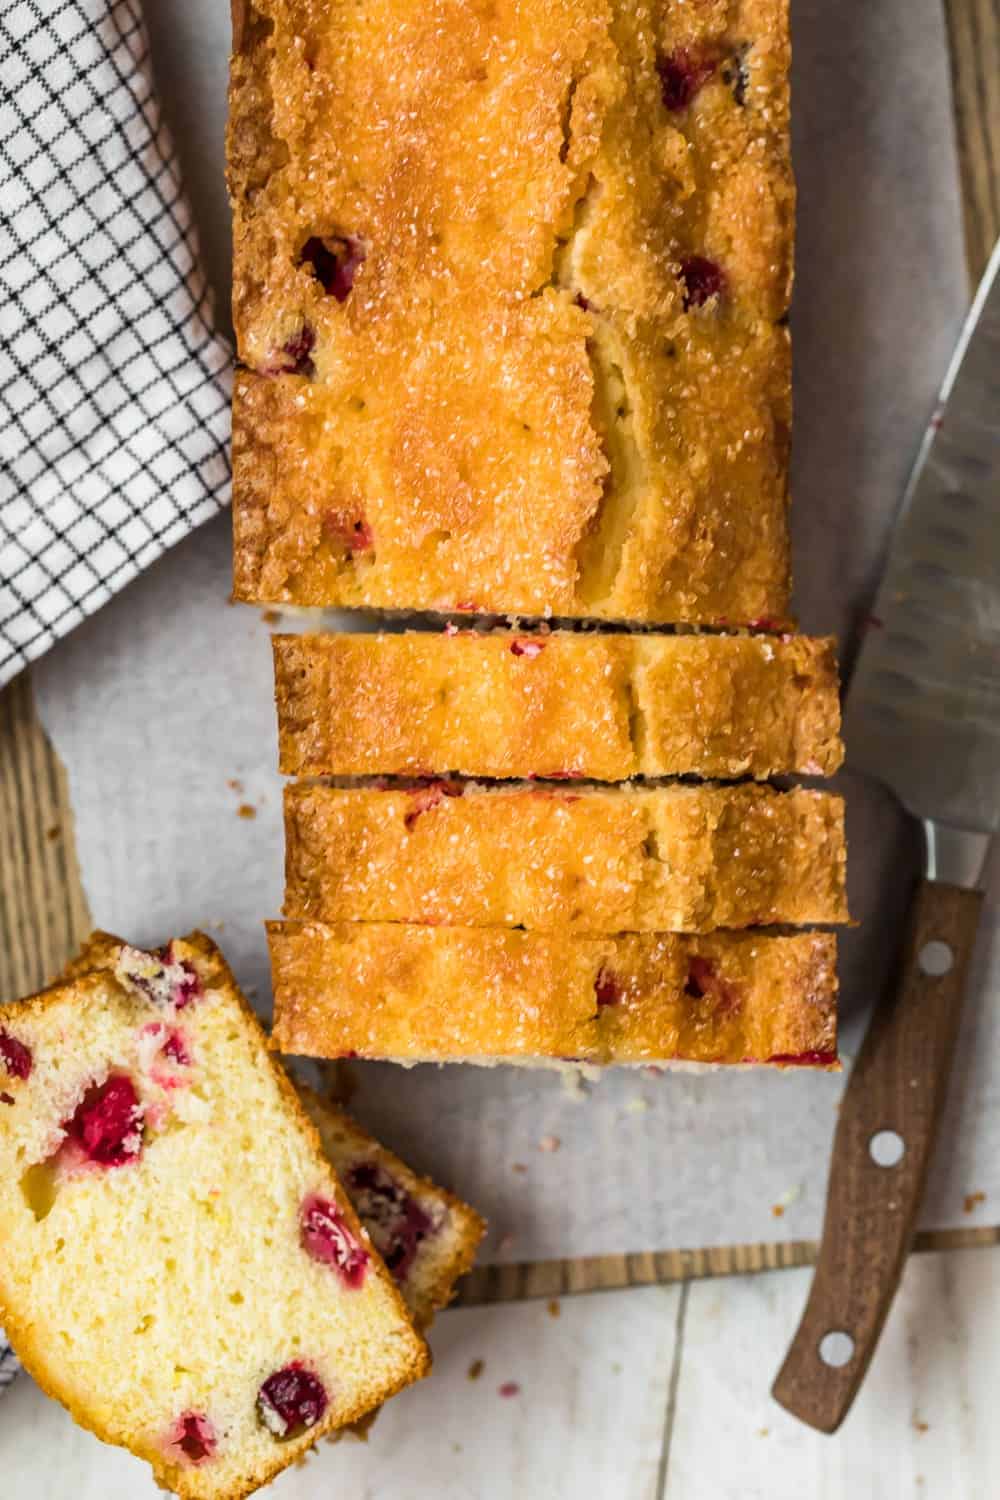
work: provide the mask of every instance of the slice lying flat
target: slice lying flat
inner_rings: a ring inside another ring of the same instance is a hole
[[[354,1056],[402,1061],[530,1062],[535,1061],[640,1064],[678,1062],[836,1066],[836,942],[826,933],[780,936],[728,933],[693,936],[659,933],[596,938],[497,929],[366,923],[289,922],[268,924],[276,1009],[272,1044],[287,1052],[332,1058]]]
[[[832,641],[797,637],[593,634],[558,631],[538,636],[477,632],[273,636],[281,768],[286,774],[462,774],[485,777],[620,780],[636,775],[765,778],[783,772],[830,774],[842,761],[837,673]]]
[[[546,929],[569,928],[581,932],[700,931],[768,924],[832,923],[846,920],[844,807],[840,797],[803,789],[782,793],[764,785],[488,789],[463,782],[436,782],[407,789],[294,784],[285,788],[286,916],[334,921],[392,921]]]
[[[0,1053],[0,1320],[27,1369],[82,1425],[150,1462],[158,1481],[186,1498],[248,1495],[304,1452],[318,1436],[355,1421],[428,1369],[428,1354],[396,1289],[325,1156],[292,1086],[268,1053],[263,1034],[214,946],[198,934],[151,954],[120,944],[114,969],[88,973],[3,1009]]]

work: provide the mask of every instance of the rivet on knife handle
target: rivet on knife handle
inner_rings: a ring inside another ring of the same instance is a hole
[[[962,994],[982,903],[981,892],[924,880],[917,893],[895,996],[878,1006],[842,1099],[835,1139],[822,1240],[814,1278],[802,1319],[771,1394],[795,1416],[823,1432],[834,1433],[848,1412],[871,1359],[897,1287],[916,1226],[930,1159],[941,1116],[960,1020]]]

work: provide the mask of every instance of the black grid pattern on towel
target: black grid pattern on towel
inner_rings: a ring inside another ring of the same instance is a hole
[[[0,300],[3,323],[0,341],[0,685],[48,648],[164,551],[228,502],[230,351],[216,333],[190,215],[153,89],[139,0],[0,0]]]
[[[11,1384],[19,1367],[12,1350],[0,1333],[0,1395]]]

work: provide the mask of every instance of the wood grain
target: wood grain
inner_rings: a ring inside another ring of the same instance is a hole
[[[959,1029],[965,984],[982,906],[982,892],[924,880],[915,897],[896,993],[879,1003],[841,1101],[828,1188],[823,1237],[807,1306],[772,1391],[776,1399],[797,1417],[824,1432],[836,1431],[850,1408],[870,1363],[910,1250],[944,1106]],[[850,1357],[836,1368],[821,1358],[821,1339],[836,1330],[854,1342]],[[870,1147],[880,1132],[899,1137],[902,1158],[879,1166]],[[927,972],[920,957],[936,943],[949,966],[944,973]]]
[[[76,857],[72,816],[65,774],[37,719],[28,674],[24,673],[0,694],[0,999],[14,998],[39,988],[57,974],[91,927]]]
[[[34,710],[28,673],[0,693],[0,996],[11,997],[35,989],[60,969],[90,925],[73,842],[72,819],[63,770],[45,737]],[[1000,0],[944,0],[951,44],[952,79],[963,194],[967,255],[971,279],[977,281],[1000,229]],[[658,1283],[815,1263],[816,1244],[795,1240],[781,1245],[746,1245],[483,1268],[465,1282],[459,1300],[470,1304]],[[1000,1226],[920,1234],[915,1249],[940,1249],[1000,1243]],[[233,0],[237,22],[245,13],[245,0]]]
[[[752,1243],[713,1248],[560,1259],[478,1267],[459,1284],[455,1305],[474,1306],[623,1289],[632,1286],[662,1285],[815,1266],[819,1249],[817,1241],[800,1240],[771,1243]],[[1000,1226],[972,1226],[957,1229],[922,1231],[917,1234],[911,1248],[918,1253],[992,1248],[1000,1244]]]
[[[966,251],[971,283],[977,284],[1000,233],[1000,0],[945,0],[952,68],[952,86],[965,222]]]

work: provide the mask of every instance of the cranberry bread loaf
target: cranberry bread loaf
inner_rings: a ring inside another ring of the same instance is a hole
[[[325,1057],[359,1056],[404,1062],[583,1062],[596,1064],[753,1063],[831,1067],[836,1065],[836,942],[827,932],[777,937],[722,932],[699,937],[657,933],[595,938],[500,929],[367,923],[287,922],[268,924],[275,1000],[274,1045],[286,1052]]]
[[[324,1434],[356,1420],[427,1370],[429,1355],[325,1156],[291,1085],[269,1056],[262,1032],[214,946],[197,934],[153,955],[121,945],[114,970],[97,969],[4,1009],[0,1038],[0,1320],[27,1369],[82,1425],[150,1462],[159,1483],[192,1500],[237,1500],[264,1484]]]
[[[413,788],[335,787],[300,782],[285,787],[286,917],[332,921],[373,921],[576,930],[580,932],[675,931],[699,932],[768,924],[836,923],[847,920],[843,799],[803,788],[781,793],[765,785],[586,788],[484,788],[462,782],[434,782]]]
[[[365,1132],[343,1109],[296,1081],[295,1088],[317,1132],[325,1154],[371,1240],[397,1284],[415,1324],[425,1329],[436,1312],[452,1299],[455,1282],[470,1269],[487,1224],[478,1213],[458,1197],[407,1167],[400,1159]],[[71,977],[97,969],[115,968],[123,945],[121,940],[100,932],[93,934],[66,972]],[[202,937],[200,950],[222,960],[218,949]]]
[[[436,1313],[452,1299],[456,1281],[471,1269],[479,1242],[486,1230],[486,1223],[468,1204],[428,1179],[417,1175],[389,1150],[368,1136],[346,1112],[302,1085],[298,1092],[318,1132],[325,1152],[385,1264],[397,1282],[417,1327],[427,1329]]]
[[[789,151],[787,0],[668,0],[649,8],[614,0],[549,0],[483,9],[460,0],[349,6],[298,0],[236,0],[228,152],[234,231],[234,318],[241,362],[234,405],[235,596],[257,601],[713,623],[785,620],[788,608],[787,474],[790,391],[787,309],[791,277],[794,198]]]
[[[842,761],[836,663],[832,641],[797,637],[597,634],[557,631],[539,636],[478,632],[273,636],[281,770],[288,775],[461,774],[486,777],[621,780],[635,775],[766,778],[780,772],[832,773]]]

